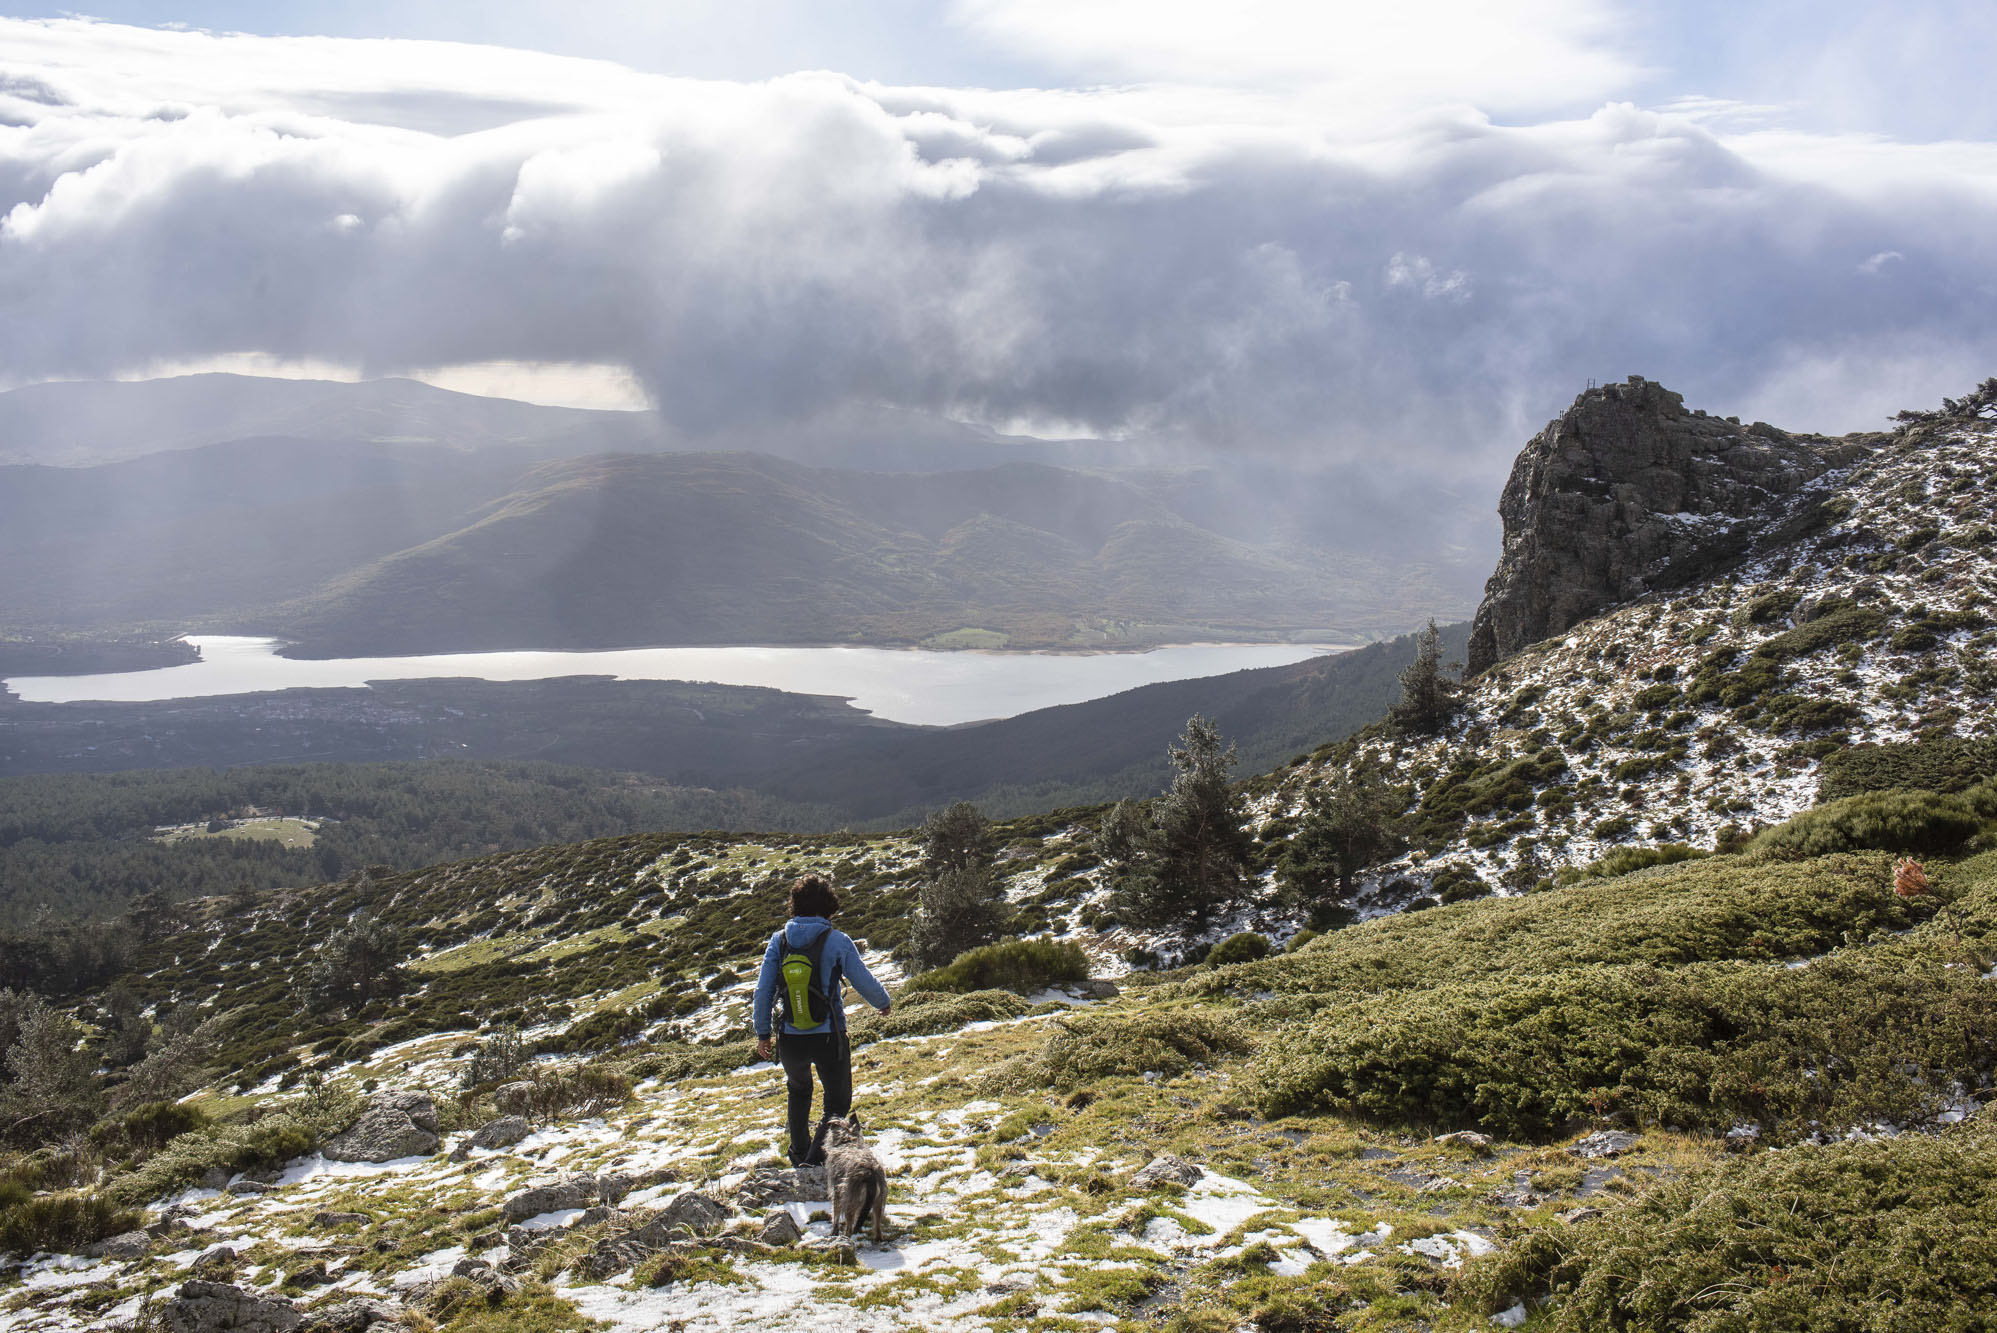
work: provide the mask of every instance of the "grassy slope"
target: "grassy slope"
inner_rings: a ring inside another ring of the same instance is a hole
[[[1013,1023],[964,1030],[962,1000],[904,1004],[892,1024],[856,1029],[864,1106],[895,1160],[899,1266],[885,1273],[724,1254],[654,1296],[578,1281],[559,1298],[644,1325],[807,1321],[844,1306],[888,1327],[1266,1329],[1472,1329],[1519,1301],[1528,1327],[1559,1329],[1987,1328],[1997,1240],[1992,1112],[1976,1110],[1997,1065],[1997,856],[1988,827],[1962,855],[1928,857],[1934,892],[1908,900],[1892,892],[1892,856],[1864,850],[1802,860],[1728,854],[1514,898],[1484,898],[1352,926],[1270,960],[1129,979],[1124,997],[1076,1017],[1028,1011]],[[647,1079],[607,1127],[559,1130],[560,1164],[669,1162],[691,1180],[718,1181],[774,1148],[777,1086],[743,1075],[744,969],[780,913],[780,884],[808,866],[853,886],[846,921],[876,954],[905,932],[915,849],[891,834],[823,839],[648,836],[539,850],[275,897],[247,920],[210,915],[157,943],[136,983],[151,1001],[241,1008],[212,1105],[244,1087],[265,1103],[308,1081],[453,1084],[479,1024],[533,1022],[542,1045]],[[1825,645],[1773,658],[1796,681],[1765,680],[1742,699],[1658,704],[1660,733],[1690,732],[1682,755],[1632,744],[1646,727],[1632,667],[1688,659],[1677,693],[1722,634],[1743,653],[1814,623],[1718,586],[1613,613],[1479,681],[1452,741],[1472,762],[1377,735],[1256,784],[1267,811],[1332,762],[1396,762],[1445,857],[1516,858],[1523,829],[1473,850],[1462,825],[1523,798],[1550,866],[1586,859],[1615,839],[1589,831],[1644,802],[1665,835],[1701,785],[1767,819],[1807,805],[1820,753],[1783,754],[1781,695],[1818,682],[1859,711],[1847,734],[1875,739],[1972,730],[1987,720],[1971,628],[1939,617],[1973,609],[1987,577],[1967,515],[1988,491],[1950,489],[1975,452],[1929,439],[1853,488],[1874,537],[1832,531],[1859,580],[1876,579],[1896,637],[1861,640],[1855,662],[1803,677]],[[387,1269],[490,1224],[489,1204],[537,1163],[501,1160],[350,1185],[321,1181],[296,1197],[322,1207],[339,1197],[376,1214],[352,1248]],[[285,1001],[286,975],[329,927],[365,903],[422,946],[420,992],[378,1013],[306,1028]],[[1083,828],[1055,815],[1010,826],[1010,886],[1028,927],[1078,939],[1107,971],[1131,934],[1102,924]],[[1160,1149],[1200,1162],[1227,1181],[1146,1196],[1127,1173]],[[25,1310],[110,1302],[133,1287],[109,1276],[58,1294],[0,1294]],[[1611,1163],[1574,1155],[1575,1139],[1606,1124],[1635,1129],[1638,1143]],[[1918,545],[1882,526],[1918,504],[1944,516]],[[1936,768],[1928,752],[1872,751],[1871,776]],[[227,1208],[248,1231],[298,1225],[248,1201]],[[1619,782],[1598,777],[1638,753],[1667,754],[1661,767]],[[1493,1133],[1491,1153],[1429,1137],[1465,1124]],[[274,1237],[252,1256],[267,1280],[295,1262]],[[475,1098],[451,1113],[472,1124],[490,1111]],[[1709,618],[1721,621],[1701,645],[1681,642]],[[923,1041],[926,1011],[947,1035]]]

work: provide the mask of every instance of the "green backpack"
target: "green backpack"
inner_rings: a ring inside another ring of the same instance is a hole
[[[812,1028],[822,1025],[832,1013],[832,1004],[828,988],[820,983],[824,949],[832,931],[829,927],[802,948],[790,947],[785,937],[784,951],[780,956],[779,971],[783,983],[777,995],[784,1008],[784,1021],[794,1028]]]

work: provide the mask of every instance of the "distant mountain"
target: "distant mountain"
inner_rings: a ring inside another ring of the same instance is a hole
[[[1082,646],[1202,637],[1370,638],[1404,629],[1430,612],[1468,609],[1425,567],[1393,568],[1362,555],[1296,546],[1256,546],[1197,527],[1128,481],[1032,464],[947,474],[870,474],[814,469],[763,456],[695,454],[594,458],[545,464],[466,526],[337,578],[320,591],[255,620],[258,627],[296,640],[304,656],[539,647],[593,648],[645,644],[831,642],[915,643],[966,628],[994,631],[1016,646]]]
[[[462,450],[530,446],[571,453],[633,447],[659,431],[653,414],[559,408],[456,392],[401,378],[354,383],[286,379],[215,373],[130,382],[62,382],[31,385],[0,394],[0,462],[83,466],[138,457],[146,454],[259,437],[441,446]]]

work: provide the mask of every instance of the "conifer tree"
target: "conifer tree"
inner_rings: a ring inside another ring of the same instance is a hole
[[[334,933],[301,978],[299,989],[301,1003],[309,1012],[320,1013],[340,1008],[359,1010],[374,999],[400,994],[409,980],[400,965],[403,954],[401,938],[395,927],[362,911],[346,928]]]
[[[1457,710],[1457,683],[1444,675],[1440,659],[1439,631],[1432,617],[1417,637],[1415,659],[1399,675],[1402,697],[1390,712],[1389,721],[1400,731],[1411,734],[1432,735],[1439,733]]]
[[[958,802],[931,816],[923,826],[925,878],[912,924],[909,948],[914,964],[925,969],[943,966],[965,951],[996,941],[1003,935],[1010,915],[1004,898],[1003,883],[993,864],[995,842],[989,822],[973,803]]]
[[[1375,778],[1347,773],[1307,794],[1302,820],[1283,854],[1280,867],[1286,881],[1303,897],[1320,906],[1336,906],[1350,902],[1355,874],[1395,853],[1403,845],[1396,796]]]
[[[1234,747],[1224,743],[1215,724],[1196,714],[1169,755],[1178,772],[1169,791],[1153,803],[1148,825],[1137,831],[1113,811],[1119,825],[1103,829],[1099,844],[1122,843],[1129,848],[1117,894],[1120,911],[1139,925],[1200,925],[1246,891],[1253,836],[1243,826],[1246,814],[1240,793],[1230,783],[1229,772],[1236,760]]]

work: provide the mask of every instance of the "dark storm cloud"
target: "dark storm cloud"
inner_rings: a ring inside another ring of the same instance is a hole
[[[693,431],[802,417],[857,401],[946,411],[992,422],[1344,457],[1380,450],[1493,468],[1589,377],[1650,374],[1712,408],[1843,429],[1990,374],[1997,271],[1997,168],[1980,144],[1903,150],[1873,141],[1725,133],[1696,118],[1611,105],[1589,117],[1506,128],[1465,110],[1404,113],[1360,127],[1261,102],[1149,91],[1097,94],[885,89],[821,73],[746,85],[664,79],[582,62],[436,46],[354,73],[352,43],[215,38],[80,25],[4,25],[0,42],[0,184],[0,366],[12,380],[121,373],[152,362],[248,351],[394,370],[501,359],[629,364],[672,420]],[[493,108],[508,101],[585,108],[453,136],[324,114],[339,105]]]

